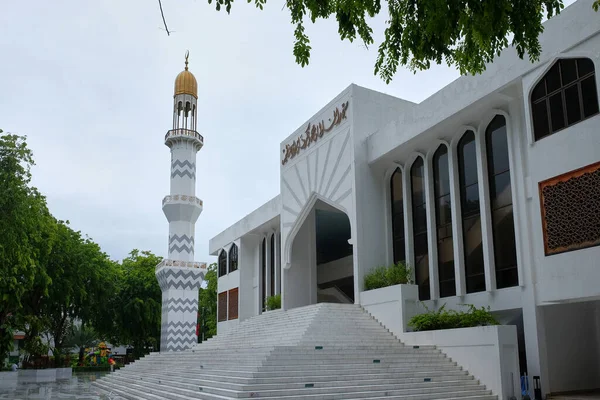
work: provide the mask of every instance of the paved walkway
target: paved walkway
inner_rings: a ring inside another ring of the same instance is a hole
[[[98,400],[123,400],[123,398],[116,396],[101,395],[97,389],[90,384],[102,376],[106,373],[83,373],[73,374],[72,378],[68,380],[51,383],[27,383],[19,382],[16,373],[12,379],[12,373],[2,373],[3,377],[0,380],[0,399],[5,400],[18,400],[41,399],[46,400],[65,399]]]

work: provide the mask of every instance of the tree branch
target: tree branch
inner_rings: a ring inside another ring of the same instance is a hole
[[[161,0],[158,0],[161,14],[162,18],[165,28],[166,31],[168,36],[170,36],[170,31],[168,29],[164,14],[162,6]]]

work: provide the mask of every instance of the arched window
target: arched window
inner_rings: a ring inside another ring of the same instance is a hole
[[[266,245],[266,238],[264,238],[262,242],[261,249],[261,279],[262,283],[261,288],[261,305],[263,312],[266,305],[266,269],[267,262]]]
[[[480,205],[477,170],[477,157],[475,136],[473,131],[467,131],[460,140],[458,144],[459,179],[461,203],[462,232],[463,236],[466,288],[467,293],[485,291],[485,274],[482,243],[481,221],[480,214]]]
[[[405,262],[406,258],[405,251],[405,228],[403,204],[403,192],[402,171],[398,167],[391,177],[390,182],[391,204],[392,229],[393,251],[393,263]]]
[[[234,243],[231,248],[229,252],[229,272],[237,271],[238,267],[238,248],[236,244]]]
[[[599,109],[595,76],[594,65],[590,59],[583,58],[563,59],[557,60],[532,91],[531,99],[532,115],[535,140],[539,140],[562,129],[575,124],[598,113]]]
[[[225,250],[222,250],[218,258],[218,275],[219,277],[223,276],[227,274],[227,254]]]
[[[518,278],[515,235],[512,200],[512,195],[506,125],[506,121],[503,116],[497,115],[488,126],[486,132],[486,147],[490,196],[495,266],[497,288],[504,288],[518,285]]]
[[[433,159],[434,189],[436,221],[437,237],[437,246],[438,268],[440,297],[454,296],[456,294],[452,226],[452,218],[451,213],[448,150],[445,145],[441,145],[434,154]]]
[[[275,295],[275,272],[276,268],[275,263],[275,234],[272,234],[270,240],[270,294],[271,296]]]
[[[429,271],[428,242],[427,237],[426,195],[425,192],[425,175],[424,162],[422,158],[418,157],[411,167],[411,184],[412,200],[413,226],[415,274],[416,283],[419,287],[419,300],[430,300]]]

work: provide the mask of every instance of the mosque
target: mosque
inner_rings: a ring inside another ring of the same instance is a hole
[[[543,394],[600,389],[600,121],[596,67],[600,65],[600,15],[593,12],[591,0],[579,0],[545,23],[540,42],[543,51],[537,63],[519,59],[514,49],[506,49],[481,75],[461,77],[419,104],[351,84],[280,143],[280,194],[210,240],[210,253],[218,258],[218,334],[213,344],[195,345],[199,290],[207,265],[194,260],[194,225],[204,206],[195,191],[196,157],[205,140],[197,130],[197,82],[187,65],[175,80],[173,126],[164,139],[172,154],[170,192],[163,200],[163,210],[169,223],[169,255],[155,270],[162,292],[161,351],[137,367],[111,378],[116,382],[130,382],[137,398],[145,398],[144,387],[186,395],[162,398],[226,398],[249,397],[280,398],[285,393],[313,390],[328,399],[328,391],[314,382],[315,365],[289,372],[284,385],[285,359],[294,367],[308,356],[307,342],[313,351],[323,350],[322,342],[339,349],[344,363],[382,351],[397,354],[396,363],[414,362],[394,376],[395,387],[400,375],[430,383],[435,375],[418,376],[418,369],[427,367],[405,355],[443,350],[502,399],[508,399],[519,373],[540,378]],[[465,304],[489,308],[505,327],[475,331],[472,337],[437,331],[415,339],[405,321],[421,307],[458,309]],[[412,267],[414,284],[366,291],[363,278],[374,268],[400,262]],[[243,364],[280,388],[269,392],[257,377],[244,377]],[[359,398],[381,398],[393,393],[367,381],[370,394]],[[462,392],[451,398],[492,399],[490,393]],[[282,311],[267,310],[267,299],[280,295]],[[372,371],[386,360],[378,358],[355,366]],[[358,378],[348,373],[337,384],[346,391]],[[200,374],[196,386],[188,381],[185,374]],[[486,348],[495,349],[494,361],[483,356]],[[151,385],[152,362],[161,364]],[[334,351],[328,355],[328,363],[340,355]],[[166,365],[181,369],[170,374]],[[483,338],[494,331],[494,340]],[[424,343],[438,348],[419,348]]]
[[[540,40],[543,51],[538,62],[518,59],[515,49],[506,49],[481,75],[461,77],[419,104],[351,84],[280,143],[280,194],[210,240],[210,253],[218,258],[218,335],[235,328],[240,322],[265,312],[268,297],[280,295],[284,310],[325,302],[366,304],[368,295],[364,288],[364,277],[372,268],[401,261],[412,267],[419,298],[429,309],[458,308],[462,304],[489,307],[501,322],[517,326],[520,372],[540,376],[547,393],[600,388],[600,150],[599,79],[595,72],[600,63],[600,15],[592,11],[591,1],[579,0],[545,23]],[[395,317],[391,311],[379,319],[392,324]]]

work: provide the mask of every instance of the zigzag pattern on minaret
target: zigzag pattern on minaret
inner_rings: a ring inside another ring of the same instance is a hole
[[[193,253],[193,246],[183,245],[179,246],[175,245],[172,245],[169,249],[169,253],[177,252],[181,253],[184,252],[189,253]]]
[[[185,234],[179,235],[175,234],[171,234],[169,240],[169,245],[176,241],[179,242],[185,241],[189,244],[194,244],[195,242],[194,236],[189,236]]]
[[[192,163],[187,160],[182,161],[178,160],[174,160],[171,165],[171,178],[178,176],[182,177],[187,176],[191,179],[195,179],[196,173],[195,163]]]

